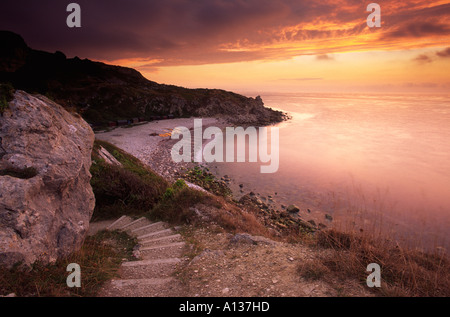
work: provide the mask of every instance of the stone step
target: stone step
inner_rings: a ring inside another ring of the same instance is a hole
[[[124,267],[133,267],[146,266],[158,264],[177,264],[181,262],[181,258],[164,258],[166,259],[148,260],[135,261],[123,262],[122,265]]]
[[[133,229],[130,233],[133,235],[137,236],[139,235],[140,236],[151,233],[167,229],[166,224],[163,222],[157,222],[151,224],[142,226],[138,228]]]
[[[141,245],[144,247],[148,247],[153,246],[164,243],[168,243],[180,241],[181,239],[181,235],[179,234],[173,234],[175,235],[166,236],[159,238],[157,238],[155,239],[151,237],[147,240],[147,239],[140,240],[139,243]]]
[[[139,250],[142,258],[145,259],[157,259],[170,258],[181,257],[185,246],[185,242],[177,242],[168,244],[149,247],[140,248]]]
[[[166,258],[162,259],[153,259],[140,261],[128,262],[123,263],[121,269],[121,279],[139,279],[160,278],[164,278],[169,277],[173,274],[178,264],[182,261],[178,258]]]
[[[176,232],[179,227],[169,228],[167,223],[161,222],[151,223],[148,219],[144,218],[134,219],[127,216],[123,216],[118,219],[109,225],[105,224],[108,230],[122,230],[138,238],[139,244],[139,251],[142,261],[132,261],[122,263],[120,271],[120,279],[110,281],[106,286],[102,288],[99,294],[104,297],[172,297],[181,296],[180,290],[184,287],[178,280],[172,277],[177,267],[182,261],[181,257],[186,244],[182,240],[182,236]]]
[[[115,222],[117,220],[104,220],[106,221],[101,221],[91,222],[89,225],[88,235],[91,236],[92,236],[101,231],[105,230]]]
[[[183,296],[184,292],[179,293],[184,287],[179,281],[171,277],[159,278],[135,279],[120,279],[111,282],[98,293],[100,297],[152,297],[176,297]]]
[[[124,215],[118,219],[106,228],[108,230],[116,230],[120,228],[120,227],[129,223],[133,221],[134,220],[130,217]]]
[[[172,279],[174,278],[151,278],[149,279],[125,279],[113,280],[111,281],[111,285],[116,288],[132,287],[141,286],[145,286],[150,285],[154,286],[168,283],[174,280]]]
[[[131,231],[136,228],[147,225],[150,223],[147,219],[146,217],[142,217],[140,218],[120,227],[120,230],[127,231]]]
[[[138,236],[138,240],[147,240],[150,238],[155,238],[153,239],[159,238],[164,236],[168,236],[173,234],[173,229],[169,228],[170,229],[166,229],[157,231],[142,235]]]

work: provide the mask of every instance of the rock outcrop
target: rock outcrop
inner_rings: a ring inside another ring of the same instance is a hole
[[[8,108],[0,118],[0,264],[10,266],[18,262],[29,265],[37,261],[44,263],[54,262],[58,258],[66,256],[80,247],[86,235],[95,204],[95,199],[90,183],[91,153],[95,136],[90,127],[79,115],[70,113],[60,106],[47,98],[39,95],[33,96],[22,91],[16,91]]]

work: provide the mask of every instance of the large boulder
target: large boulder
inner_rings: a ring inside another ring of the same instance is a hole
[[[10,266],[18,262],[29,265],[35,262],[50,263],[73,252],[80,248],[86,235],[95,204],[95,199],[90,183],[91,152],[93,147],[94,134],[91,128],[79,115],[70,113],[57,104],[42,96],[33,96],[22,91],[16,91],[8,108],[0,118],[0,265]]]

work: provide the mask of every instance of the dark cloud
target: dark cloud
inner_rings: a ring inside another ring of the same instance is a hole
[[[69,56],[105,60],[128,59],[132,58],[158,60],[160,62],[142,66],[152,70],[159,66],[216,63],[265,59],[281,59],[303,54],[324,55],[352,48],[375,48],[383,45],[385,41],[396,44],[401,40],[424,38],[432,36],[448,36],[450,29],[450,4],[425,6],[419,3],[405,3],[399,0],[378,0],[382,10],[383,27],[376,30],[369,29],[366,24],[366,4],[356,0],[333,0],[319,1],[297,0],[179,0],[152,1],[146,0],[77,0],[82,10],[82,28],[72,30],[66,26],[66,7],[70,0],[17,0],[0,2],[0,28],[20,33],[31,47],[50,51],[61,50]],[[350,43],[344,41],[373,32],[379,35],[379,41]],[[313,53],[310,48],[304,52],[303,45],[309,41],[321,42]]]
[[[380,37],[381,40],[385,39],[389,39],[397,41],[400,39],[415,39],[424,38],[432,36],[448,36],[450,29],[449,16],[450,18],[450,4],[424,6],[420,7],[404,2],[404,8],[395,10],[395,5],[388,14],[382,14],[382,20],[385,22],[383,26],[384,31]]]
[[[437,56],[442,58],[446,58],[450,57],[450,47],[447,47],[447,48],[443,50],[436,53]]]
[[[388,33],[386,37],[397,38],[401,38],[410,37],[417,38],[426,37],[432,35],[446,35],[450,33],[450,26],[442,23],[426,22],[421,23],[415,22],[409,24],[403,25],[396,30]]]
[[[108,59],[138,56],[145,54],[156,56],[165,55],[170,57],[181,51],[204,49],[210,47],[217,48],[220,44],[245,40],[255,43],[267,42],[267,32],[273,28],[288,26],[311,20],[321,12],[330,8],[325,5],[309,4],[304,1],[274,0],[171,0],[165,1],[129,0],[78,0],[82,10],[82,29],[69,29],[64,22],[67,16],[66,7],[70,1],[52,0],[18,0],[14,2],[3,2],[0,6],[0,28],[20,33],[31,46],[49,50],[62,49],[72,54],[95,56]]]

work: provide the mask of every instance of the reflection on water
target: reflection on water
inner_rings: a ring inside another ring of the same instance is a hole
[[[280,167],[276,174],[259,174],[259,164],[241,163],[218,163],[216,170],[219,175],[228,174],[236,180],[235,189],[239,194],[238,184],[243,184],[245,193],[252,191],[259,193],[263,196],[272,195],[278,204],[296,204],[312,211],[331,213],[339,220],[351,210],[353,221],[361,214],[361,222],[378,219],[382,226],[401,232],[408,228],[409,233],[419,234],[431,241],[439,234],[438,243],[447,236],[450,228],[450,96],[392,95],[312,94],[281,94],[262,96],[267,106],[289,112],[293,119],[280,125]]]

